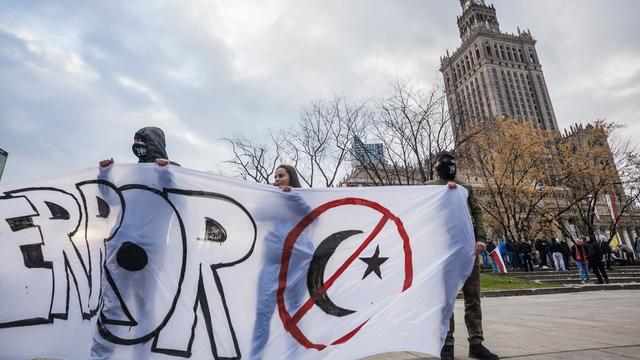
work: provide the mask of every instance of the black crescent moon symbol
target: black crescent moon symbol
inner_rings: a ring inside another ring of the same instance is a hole
[[[339,307],[333,303],[325,291],[318,296],[319,291],[324,285],[324,274],[326,266],[330,258],[334,253],[341,242],[352,236],[364,232],[359,230],[347,230],[345,231],[337,232],[331,235],[322,241],[315,251],[311,262],[307,276],[307,285],[310,296],[316,305],[327,314],[339,317],[345,316],[354,313],[355,311]]]

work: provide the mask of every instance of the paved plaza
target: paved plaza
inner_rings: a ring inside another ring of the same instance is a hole
[[[640,359],[640,290],[612,290],[591,292],[549,295],[486,298],[482,299],[484,319],[485,345],[503,358],[530,360],[560,359],[564,360],[579,359],[604,359],[609,360]],[[467,359],[468,346],[463,318],[463,301],[458,300],[455,307],[456,325],[456,359]],[[383,354],[366,358],[366,360],[406,360],[431,358],[424,354],[409,352]]]

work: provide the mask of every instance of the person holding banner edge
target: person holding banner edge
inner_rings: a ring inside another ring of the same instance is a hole
[[[150,163],[154,162],[160,166],[165,166],[169,164],[181,166],[177,163],[169,160],[166,150],[166,145],[164,132],[159,127],[144,127],[136,132],[134,136],[134,142],[132,145],[132,151],[138,159],[138,163]],[[103,160],[98,163],[102,169],[113,164],[114,162],[113,158],[107,160]]]
[[[260,271],[258,283],[258,298],[256,312],[256,318],[252,334],[250,359],[262,359],[264,350],[270,338],[270,323],[276,308],[276,293],[278,286],[278,275],[284,239],[294,224],[287,221],[282,221],[274,224],[274,230],[268,232],[264,239],[264,260],[265,264]],[[293,195],[287,197],[288,209],[297,213],[306,214],[311,210],[298,194],[292,193],[292,188],[301,188],[301,184],[296,170],[292,165],[282,164],[275,169],[273,186],[277,187],[283,192]],[[304,294],[299,285],[295,288],[297,292],[293,299],[301,298]]]
[[[462,289],[465,308],[465,322],[469,335],[469,358],[493,360],[500,358],[493,353],[482,344],[484,340],[482,326],[482,319],[480,295],[480,269],[477,256],[476,257],[472,273],[466,281]],[[482,211],[476,200],[471,186],[456,179],[456,165],[453,153],[446,151],[441,151],[436,154],[434,168],[438,178],[424,183],[427,185],[447,185],[449,189],[456,189],[458,185],[465,187],[468,192],[468,205],[472,219],[476,244],[475,251],[476,255],[486,250],[486,234],[482,217]],[[454,318],[453,313],[450,320],[450,328],[440,355],[441,359],[449,360],[454,358],[454,339],[453,335],[455,330]]]
[[[133,153],[138,159],[138,163],[154,163],[161,168],[167,170],[169,164],[179,166],[179,164],[168,159],[166,148],[165,136],[163,130],[157,127],[145,127],[138,130],[134,135],[134,141],[131,148]],[[149,247],[144,251],[145,257],[141,258],[139,252],[132,251],[136,245],[132,245],[125,242],[119,246],[117,250],[107,247],[107,251],[112,251],[116,254],[112,256],[111,264],[108,255],[104,267],[112,266],[116,268],[123,262],[137,269],[146,267],[146,256],[148,251],[153,251],[153,247]],[[157,287],[157,279],[141,276],[133,270],[131,274],[131,279],[137,279],[128,284],[128,290],[145,295],[133,297],[137,301],[135,306],[142,308],[146,307],[147,298],[153,298]],[[95,335],[93,341],[90,352],[89,358],[93,360],[108,359],[113,356],[115,345],[107,341],[102,341],[101,336]],[[109,172],[114,162],[113,158],[99,162],[100,174],[98,178],[104,180],[109,178]],[[133,353],[136,359],[145,359],[149,357],[149,352],[144,346],[138,346]],[[171,177],[166,172],[162,177],[166,183]],[[159,229],[157,234],[166,234],[167,229]],[[155,212],[149,215],[152,217],[164,216]]]

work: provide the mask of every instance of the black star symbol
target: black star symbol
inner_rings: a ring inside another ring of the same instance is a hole
[[[386,257],[379,257],[379,245],[377,245],[374,255],[371,257],[360,257],[359,259],[367,264],[367,268],[362,279],[365,279],[369,274],[373,272],[382,280],[380,266],[389,259]]]

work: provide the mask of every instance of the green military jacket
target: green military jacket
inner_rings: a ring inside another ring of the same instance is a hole
[[[483,219],[482,210],[475,198],[473,191],[472,186],[461,181],[457,180],[452,180],[457,184],[466,188],[468,192],[468,206],[471,216],[473,224],[475,238],[476,242],[486,242],[486,234]],[[424,185],[445,185],[451,180],[447,180],[438,178],[438,179],[431,180],[424,183]]]

